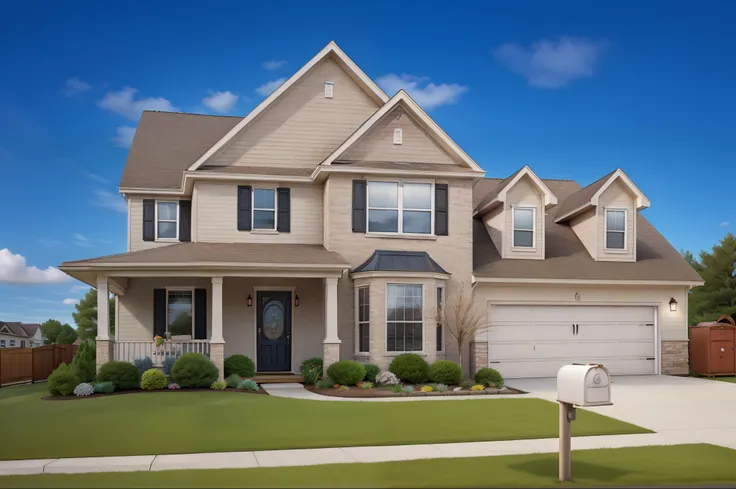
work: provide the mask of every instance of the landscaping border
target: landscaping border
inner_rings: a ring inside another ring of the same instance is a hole
[[[527,392],[512,388],[506,388],[500,389],[492,388],[488,388],[482,391],[461,390],[457,391],[450,390],[443,392],[425,392],[420,390],[404,393],[397,393],[390,390],[380,388],[364,389],[352,387],[347,390],[336,389],[332,388],[317,388],[311,385],[304,385],[305,389],[316,394],[333,397],[352,398],[383,398],[416,397],[448,397],[452,396],[485,395],[498,395],[527,394]]]
[[[194,392],[202,392],[221,393],[225,392],[251,394],[270,395],[259,385],[258,391],[251,391],[243,389],[234,389],[216,390],[208,388],[197,388],[177,389],[171,390],[167,389],[155,390],[127,390],[117,391],[110,393],[95,393],[88,396],[53,396],[49,395],[42,397],[42,400],[51,401],[62,401],[88,399],[130,394],[159,393]]]

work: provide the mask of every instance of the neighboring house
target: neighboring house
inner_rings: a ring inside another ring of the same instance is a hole
[[[207,352],[221,371],[224,356],[239,353],[254,358],[258,372],[298,372],[301,361],[319,355],[327,365],[339,359],[356,359],[386,367],[396,354],[415,351],[431,362],[441,358],[458,359],[454,340],[435,325],[434,310],[461,282],[473,283],[479,302],[488,309],[489,329],[479,333],[469,348],[473,369],[491,365],[508,377],[553,376],[564,362],[601,361],[615,374],[687,373],[687,291],[703,281],[640,213],[650,202],[620,169],[583,188],[571,181],[541,180],[527,166],[504,180],[483,178],[485,173],[403,90],[390,98],[332,42],[244,118],[145,111],[141,117],[119,186],[128,204],[128,253],[60,264],[62,271],[98,289],[97,362],[152,356],[159,361],[164,350]],[[115,338],[109,338],[107,291],[116,293]],[[172,338],[162,348],[153,348],[154,334]]]
[[[39,324],[26,324],[18,322],[6,322],[0,321],[0,348],[19,347],[35,347],[44,345],[40,326]]]

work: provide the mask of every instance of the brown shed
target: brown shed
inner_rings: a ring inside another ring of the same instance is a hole
[[[697,374],[707,376],[713,376],[736,375],[736,324],[730,316],[724,315],[714,322],[704,322],[690,328],[690,358],[692,371]]]

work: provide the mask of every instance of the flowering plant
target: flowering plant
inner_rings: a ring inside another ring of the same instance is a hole
[[[164,338],[162,336],[158,335],[155,335],[153,339],[156,347],[158,347],[162,346],[164,342]]]
[[[180,386],[176,383],[172,383],[168,385],[168,389],[171,390],[175,390],[180,389]]]

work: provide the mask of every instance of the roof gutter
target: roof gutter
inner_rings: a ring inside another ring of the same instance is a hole
[[[493,277],[479,277],[473,274],[473,282],[478,283],[513,284],[535,285],[538,284],[559,284],[582,285],[615,285],[620,286],[629,285],[652,286],[683,286],[694,287],[704,285],[704,281],[672,280],[674,281],[662,280],[630,280],[596,279],[564,279],[542,278],[515,278]]]

